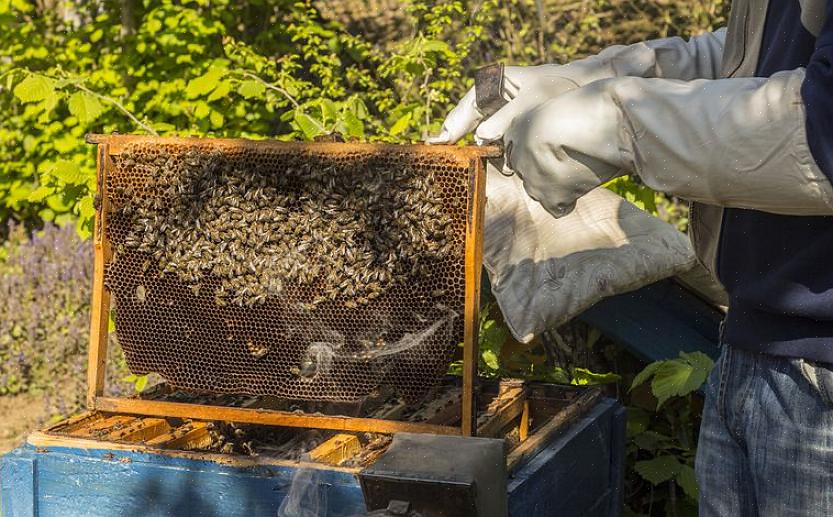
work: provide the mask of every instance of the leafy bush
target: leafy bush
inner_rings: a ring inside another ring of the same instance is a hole
[[[92,149],[82,141],[86,132],[134,132],[311,139],[334,131],[355,139],[414,141],[437,129],[443,115],[471,84],[472,69],[497,59],[516,63],[563,62],[585,55],[608,45],[676,33],[688,34],[716,27],[724,20],[727,2],[720,0],[675,3],[649,0],[627,3],[603,1],[575,4],[558,1],[494,0],[414,1],[396,23],[402,38],[381,45],[363,34],[353,34],[337,21],[324,19],[309,0],[235,3],[231,0],[122,0],[117,3],[99,1],[59,10],[35,6],[25,0],[0,0],[0,24],[8,28],[0,33],[0,129],[0,219],[13,218],[36,225],[43,221],[76,222],[82,235],[90,233],[94,162]],[[653,192],[621,180],[611,187],[650,209],[653,205]]]
[[[89,243],[82,241],[71,227],[60,228],[49,224],[30,239],[19,225],[10,229],[10,239],[3,249],[5,256],[0,262],[0,395],[30,392],[43,394],[50,413],[57,415],[71,414],[83,405],[86,392],[86,375],[89,328],[89,309],[92,281],[92,255]],[[109,364],[110,376],[119,376],[123,369],[117,352]]]
[[[628,410],[628,458],[636,475],[628,478],[629,503],[633,515],[652,515],[652,510],[663,515],[696,515],[698,492],[694,469],[698,431],[702,409],[702,398],[695,393],[703,384],[714,365],[713,361],[702,352],[682,353],[678,358],[651,363],[635,376],[631,386],[630,403]],[[638,507],[640,514],[633,509]]]

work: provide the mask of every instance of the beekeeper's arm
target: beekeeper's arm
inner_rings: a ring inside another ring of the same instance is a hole
[[[482,124],[483,116],[476,107],[474,89],[470,90],[447,117],[439,135],[430,139],[429,143],[453,143],[477,128],[476,134],[479,140],[491,141],[501,138],[506,128],[515,116],[561,94],[601,79],[630,76],[641,77],[655,77],[684,80],[717,78],[719,72],[725,36],[725,28],[694,37],[687,41],[678,37],[666,38],[624,46],[611,46],[597,55],[563,65],[545,65],[529,67],[505,67],[505,95],[512,101]]]
[[[833,188],[828,177],[833,174],[833,101],[833,21],[830,17],[817,41],[817,47],[807,67],[778,73],[768,78],[739,78],[685,81],[656,78],[622,77],[601,80],[563,94],[514,117],[504,135],[508,166],[522,177],[527,192],[556,216],[568,213],[581,195],[626,171],[635,171],[649,187],[689,199],[719,206],[753,209],[787,215],[833,215]]]

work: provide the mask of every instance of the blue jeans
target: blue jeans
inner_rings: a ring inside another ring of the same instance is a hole
[[[700,488],[700,516],[758,516],[775,517],[784,516],[821,517],[833,516],[833,373],[830,369],[801,360],[759,354],[724,346],[721,356],[708,380],[696,461],[697,478]]]

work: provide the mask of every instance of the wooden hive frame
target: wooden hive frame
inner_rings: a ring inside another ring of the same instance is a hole
[[[373,418],[359,418],[336,415],[306,414],[279,410],[231,407],[105,396],[105,375],[108,347],[110,295],[105,286],[105,267],[113,255],[107,233],[107,173],[111,157],[120,153],[127,144],[142,142],[162,144],[186,144],[198,142],[196,138],[156,137],[133,135],[89,135],[86,141],[97,145],[97,199],[93,238],[94,250],[94,280],[91,307],[91,325],[88,370],[87,406],[90,410],[135,415],[212,420],[291,427],[327,429],[341,431],[390,433],[411,432],[472,436],[477,434],[475,391],[478,359],[477,348],[482,257],[482,239],[485,199],[485,158],[500,154],[495,147],[472,147],[409,145],[411,152],[435,152],[443,148],[467,159],[469,164],[469,196],[466,215],[465,256],[465,296],[461,423],[457,426],[398,421]],[[210,139],[224,148],[267,148],[274,146],[302,151],[313,146],[319,150],[339,152],[358,150],[381,152],[400,152],[404,146],[393,144],[325,143],[306,143],[246,140],[242,139]]]

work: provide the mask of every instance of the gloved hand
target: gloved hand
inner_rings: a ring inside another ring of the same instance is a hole
[[[481,124],[484,117],[476,105],[475,96],[475,89],[471,88],[453,110],[448,114],[438,135],[427,139],[428,144],[447,144],[454,143],[476,129],[475,137],[479,143],[495,141],[501,139],[506,128],[516,115],[522,113],[543,102],[579,86],[574,80],[565,77],[560,72],[564,67],[556,65],[542,65],[530,67],[508,66],[504,68],[504,95],[510,102]]]
[[[678,37],[666,38],[624,46],[612,46],[596,55],[564,65],[544,65],[529,67],[507,66],[505,70],[505,96],[510,102],[481,125],[484,118],[476,106],[474,89],[470,90],[446,118],[439,135],[426,140],[432,144],[451,144],[476,129],[475,137],[478,143],[491,142],[501,139],[507,127],[515,117],[546,101],[554,98],[566,92],[601,79],[627,76],[650,77],[661,77],[688,80],[699,78],[713,78],[718,75],[725,34],[725,28],[717,31],[701,34],[686,41]]]

